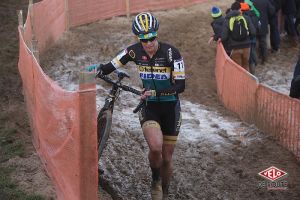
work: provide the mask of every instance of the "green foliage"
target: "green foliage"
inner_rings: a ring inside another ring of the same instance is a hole
[[[4,166],[4,163],[11,158],[18,156],[22,157],[25,152],[25,145],[22,139],[18,137],[18,133],[17,129],[11,127],[7,123],[7,118],[5,114],[0,114],[0,172],[0,199],[3,200],[41,200],[45,199],[42,196],[33,194],[28,194],[20,190],[17,186],[10,178],[10,174],[14,173],[15,169],[11,167]]]

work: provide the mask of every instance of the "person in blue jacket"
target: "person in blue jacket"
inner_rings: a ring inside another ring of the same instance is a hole
[[[216,6],[213,6],[211,9],[211,15],[213,19],[212,23],[211,21],[211,26],[213,30],[214,33],[210,38],[208,42],[209,44],[213,41],[218,41],[220,38],[221,40],[223,24],[225,20],[224,15],[223,17],[222,12],[220,8]],[[223,41],[222,43],[225,50],[228,55],[229,56],[230,56],[231,50],[230,50],[226,41]]]

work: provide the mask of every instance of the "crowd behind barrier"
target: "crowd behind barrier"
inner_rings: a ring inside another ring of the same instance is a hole
[[[88,73],[80,76],[82,82],[79,86],[79,90],[74,92],[65,91],[61,88],[45,74],[39,64],[39,52],[43,52],[59,39],[63,33],[71,27],[96,21],[120,15],[126,15],[146,10],[158,10],[188,6],[196,3],[200,3],[207,0],[137,0],[87,0],[83,1],[75,0],[44,0],[34,4],[30,1],[27,17],[25,24],[23,26],[23,20],[19,21],[19,35],[20,39],[18,68],[22,79],[24,95],[33,135],[33,143],[45,167],[55,186],[58,200],[93,200],[97,199],[98,184],[97,165],[96,136],[96,93],[95,84]]]
[[[274,90],[265,85],[258,82],[257,78],[252,75],[238,65],[228,57],[221,43],[218,43],[217,47],[216,64],[215,72],[217,85],[218,96],[226,108],[238,114],[241,119],[249,123],[254,124],[261,130],[267,134],[274,136],[274,138],[278,139],[280,143],[294,154],[299,161],[300,159],[300,100],[292,98]]]

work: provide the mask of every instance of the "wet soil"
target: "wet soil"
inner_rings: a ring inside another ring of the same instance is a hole
[[[11,178],[16,185],[18,185],[18,189],[27,193],[40,195],[47,199],[56,199],[55,191],[49,178],[44,170],[39,158],[32,144],[31,132],[27,116],[26,109],[22,92],[22,83],[18,72],[17,63],[18,65],[19,38],[17,29],[18,27],[18,21],[17,10],[22,10],[24,15],[24,20],[26,17],[28,0],[2,0],[0,3],[0,20],[1,24],[0,29],[0,110],[0,122],[1,144],[5,139],[5,134],[10,133],[14,134],[9,142],[13,144],[19,144],[22,148],[22,153],[19,155],[10,155],[8,160],[2,158],[7,156],[5,150],[0,146],[1,169],[3,168],[12,169]],[[0,192],[1,199],[6,200],[6,194],[3,196],[1,187]],[[10,153],[15,151],[15,149],[10,149]],[[3,179],[1,183],[6,182]],[[1,176],[1,179],[6,178]],[[10,194],[12,197],[14,194]]]
[[[215,55],[215,44],[208,45],[207,41],[212,33],[210,25],[211,20],[210,9],[212,5],[219,5],[225,11],[232,1],[227,0],[211,2],[186,8],[167,11],[153,12],[160,22],[159,40],[172,44],[179,49],[185,61],[187,80],[186,91],[181,95],[183,114],[183,123],[180,136],[174,154],[174,173],[170,188],[169,199],[296,199],[300,199],[300,168],[299,163],[291,153],[282,147],[267,133],[262,133],[252,125],[241,122],[235,115],[225,109],[219,101],[217,97],[214,73]],[[123,94],[115,108],[112,131],[108,144],[100,163],[105,172],[100,178],[100,185],[116,199],[150,199],[150,170],[147,158],[148,148],[139,126],[137,116],[132,115],[131,110],[137,102],[136,97],[128,94]],[[120,51],[136,41],[130,32],[131,20],[123,16],[74,28],[64,35],[58,43],[42,55],[42,65],[47,74],[65,89],[76,89],[79,71],[90,64],[108,62]],[[296,49],[283,44],[280,54],[271,55],[269,61],[264,65],[257,65],[257,76],[261,81],[272,82],[272,77],[267,72],[272,70],[285,80],[276,84],[289,84],[293,67],[298,53]],[[262,185],[270,183],[257,174],[271,166],[276,166],[289,174],[281,180],[288,184],[288,190],[269,190]],[[137,78],[135,65],[129,64],[125,69],[134,76],[128,83],[138,87],[140,83]],[[99,80],[100,89],[98,101],[100,107],[109,88]],[[231,131],[222,125],[223,121],[228,121],[237,124]],[[212,122],[217,116],[222,116],[222,121]],[[200,118],[197,112],[204,112]],[[281,92],[288,93],[287,87]],[[191,138],[191,134],[197,135]]]

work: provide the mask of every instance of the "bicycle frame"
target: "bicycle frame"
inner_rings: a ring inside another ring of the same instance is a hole
[[[127,77],[129,78],[130,76],[124,72],[123,72],[116,70],[116,72],[118,76],[118,80],[116,81],[114,81],[108,77],[102,74],[99,73],[95,76],[107,82],[108,83],[112,84],[112,88],[109,93],[109,94],[105,99],[105,103],[100,112],[105,110],[109,110],[113,111],[115,101],[118,99],[121,89],[125,90],[123,91],[128,91],[137,95],[141,95],[143,93],[133,88],[122,84],[121,82],[123,78]],[[141,101],[138,106],[134,109],[133,113],[137,113],[143,105],[144,101]]]
[[[110,90],[109,94],[105,99],[105,103],[103,107],[102,106],[101,111],[104,110],[111,110],[113,113],[114,104],[117,99],[118,99],[120,92],[120,88],[115,85],[112,85],[112,89]],[[122,80],[117,81],[119,82]]]
[[[116,70],[116,72],[118,76],[118,80],[114,81],[108,77],[102,74],[97,73],[96,77],[100,78],[108,83],[112,84],[112,87],[109,93],[105,98],[105,102],[98,115],[97,120],[97,131],[98,153],[98,159],[100,159],[100,157],[106,145],[106,143],[109,137],[112,123],[112,117],[114,106],[115,101],[117,100],[120,94],[121,90],[123,90],[131,92],[137,95],[141,95],[142,92],[139,91],[131,87],[122,84],[121,82],[123,78],[128,77],[129,79],[129,75],[124,72],[121,72]],[[135,113],[139,111],[143,104],[140,102],[138,106],[135,108],[133,112]],[[101,170],[99,169],[100,170],[100,174],[101,174]]]

